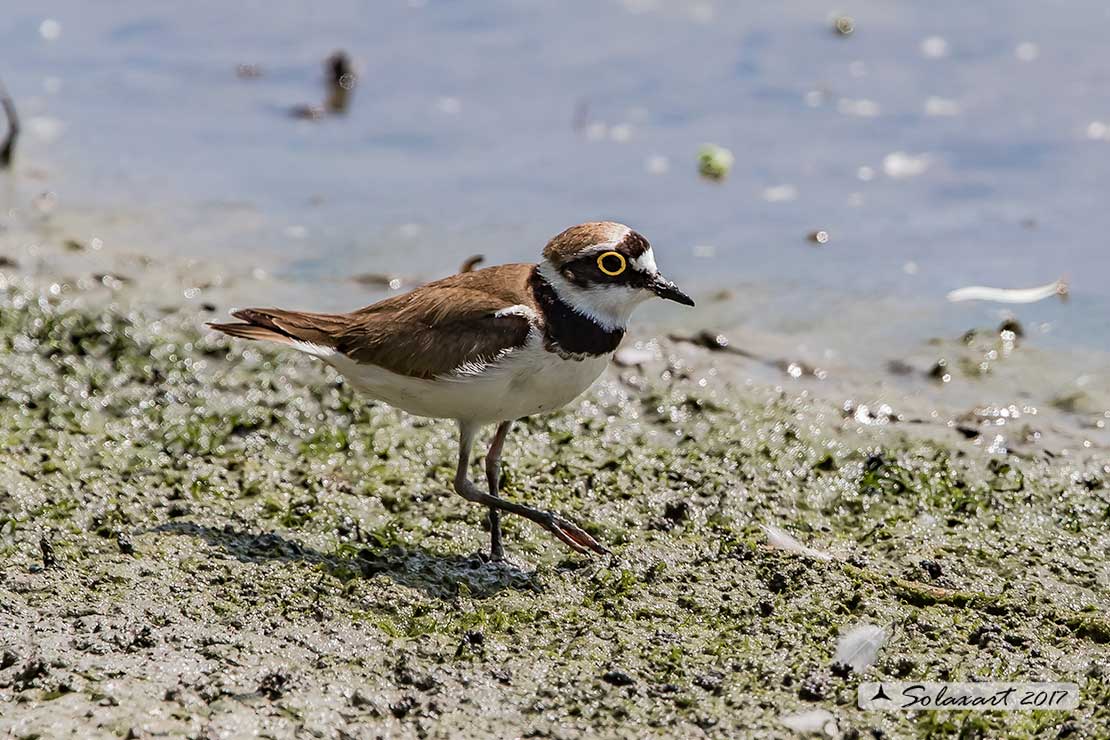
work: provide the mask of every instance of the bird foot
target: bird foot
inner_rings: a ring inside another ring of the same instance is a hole
[[[581,554],[588,554],[592,551],[598,554],[611,554],[609,550],[598,542],[593,537],[576,525],[565,518],[549,512],[545,512],[534,521],[550,532],[558,539],[575,551]]]

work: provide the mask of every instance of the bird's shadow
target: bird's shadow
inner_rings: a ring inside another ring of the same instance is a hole
[[[185,521],[174,521],[152,528],[154,532],[195,537],[233,556],[244,564],[270,561],[300,562],[318,564],[325,572],[344,580],[354,577],[372,578],[383,574],[404,587],[419,589],[436,598],[453,598],[463,591],[476,598],[486,598],[506,589],[537,592],[542,588],[534,571],[526,571],[507,563],[489,563],[474,555],[467,556],[432,552],[422,547],[404,547],[393,545],[382,548],[366,542],[354,556],[329,555],[273,532],[253,533],[228,525],[218,528]]]

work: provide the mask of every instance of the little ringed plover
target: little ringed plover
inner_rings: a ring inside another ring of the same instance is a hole
[[[593,222],[568,228],[546,244],[540,264],[508,264],[454,275],[350,313],[328,314],[253,307],[232,312],[238,323],[213,323],[208,326],[235,337],[282,343],[319,358],[336,368],[358,391],[412,414],[458,421],[459,449],[454,488],[465,499],[489,507],[492,561],[504,560],[499,512],[511,512],[535,522],[578,553],[608,551],[589,534],[561,516],[500,498],[500,459],[507,432],[515,419],[559,409],[585,391],[599,376],[623,338],[633,308],[654,295],[693,307],[694,301],[659,273],[649,241],[628,227],[614,222]],[[468,479],[468,467],[475,434],[485,424],[498,424],[484,464],[489,492],[483,491]]]

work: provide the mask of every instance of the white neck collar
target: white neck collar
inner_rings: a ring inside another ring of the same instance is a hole
[[[548,262],[544,261],[538,265],[538,273],[551,287],[559,299],[575,311],[608,331],[622,330],[626,328],[632,312],[637,305],[651,296],[645,291],[625,286],[600,286],[592,288],[582,288],[570,282]]]

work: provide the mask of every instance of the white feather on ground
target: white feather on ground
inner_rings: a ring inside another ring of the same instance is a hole
[[[1033,303],[1054,296],[1059,296],[1063,299],[1067,298],[1069,291],[1067,282],[1062,279],[1046,285],[1025,289],[1005,289],[980,286],[971,286],[954,290],[947,294],[947,301],[954,302],[976,300],[1006,303]]]
[[[780,716],[780,723],[800,734],[824,734],[830,737],[835,737],[840,733],[834,717],[831,712],[823,709],[816,709],[788,715]]]
[[[773,525],[761,525],[767,535],[769,545],[773,548],[793,552],[816,559],[827,561],[833,559],[830,554],[805,545],[800,542],[784,530]]]
[[[834,663],[851,667],[854,672],[861,673],[876,661],[879,653],[889,636],[886,629],[872,624],[862,623],[857,625],[841,636],[838,642]]]

